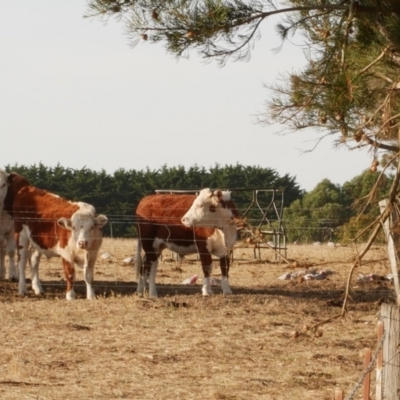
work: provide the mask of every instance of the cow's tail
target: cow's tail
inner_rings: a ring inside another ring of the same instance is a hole
[[[142,244],[140,234],[138,235],[136,251],[135,264],[135,271],[136,279],[138,282],[142,266],[142,256],[141,258]]]

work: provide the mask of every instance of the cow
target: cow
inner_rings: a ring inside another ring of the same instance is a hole
[[[238,212],[230,197],[230,192],[218,190],[213,192],[208,188],[200,191],[198,195],[192,194],[155,194],[144,197],[139,203],[136,210],[136,217],[138,236],[135,265],[138,284],[137,291],[139,297],[143,295],[147,279],[149,284],[149,297],[157,297],[157,293],[155,281],[159,257],[163,249],[167,248],[182,256],[188,254],[198,253],[200,258],[204,276],[202,287],[202,295],[207,296],[212,294],[210,279],[212,268],[212,255],[217,256],[220,260],[221,278],[221,287],[224,295],[232,293],[229,283],[229,259],[228,254],[236,240],[237,232],[236,219],[240,218]],[[145,254],[142,261],[141,254],[142,248]]]
[[[8,173],[5,171],[1,169],[0,170],[0,207],[2,210],[4,202],[8,189],[8,185],[7,181],[8,177]]]
[[[6,274],[5,262],[6,256],[8,256],[9,262],[9,280],[16,280],[17,276],[15,261],[15,254],[14,223],[8,213],[3,210],[5,197],[6,197],[8,189],[8,173],[0,168],[0,279],[4,279]]]
[[[72,202],[50,192],[33,187],[24,177],[16,173],[10,173],[7,180],[8,184],[8,190],[4,203],[4,209],[12,215],[14,222],[17,245],[19,281],[18,290],[20,295],[25,295],[27,291],[25,279],[25,267],[28,257],[30,258],[32,277],[32,288],[36,294],[42,294],[43,290],[39,278],[39,267],[40,257],[44,255],[49,258],[55,256],[61,257],[66,279],[66,296],[67,300],[75,299],[74,283],[75,277],[74,263],[82,268],[86,285],[87,299],[95,299],[95,294],[92,286],[94,266],[102,241],[102,229],[108,221],[105,215],[97,215],[95,209],[92,205],[81,202]]]
[[[3,210],[0,213],[0,279],[5,279],[6,272],[5,263],[6,255],[8,258],[9,263],[8,268],[8,277],[10,281],[17,281],[17,271],[15,263],[15,259],[16,245],[14,237],[14,222],[9,214]]]

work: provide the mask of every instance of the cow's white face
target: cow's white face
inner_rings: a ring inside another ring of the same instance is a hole
[[[181,219],[182,224],[188,227],[215,227],[220,228],[231,223],[233,215],[232,210],[226,206],[226,202],[230,200],[230,192],[223,192],[219,190],[213,192],[207,188],[201,191],[194,201],[191,207]]]
[[[7,194],[8,185],[7,182],[8,175],[4,170],[0,170],[0,208],[2,208],[4,201],[5,198]]]
[[[106,225],[108,221],[107,217],[101,214],[97,216],[95,216],[91,213],[77,211],[72,215],[71,219],[61,218],[57,221],[58,225],[63,228],[71,231],[71,238],[75,245],[80,249],[90,249],[93,247],[93,243],[97,240],[101,241],[102,235],[100,229]]]

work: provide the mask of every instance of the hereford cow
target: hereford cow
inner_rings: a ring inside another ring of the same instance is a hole
[[[8,256],[9,262],[9,271],[8,276],[10,280],[17,280],[17,273],[15,263],[15,250],[14,227],[14,223],[8,213],[3,210],[4,202],[7,193],[8,185],[7,181],[8,177],[8,173],[0,169],[0,279],[4,279],[6,274],[5,262],[6,256]]]
[[[15,262],[15,256],[16,246],[14,236],[14,222],[9,214],[3,210],[0,214],[0,279],[4,279],[6,274],[5,261],[7,256],[9,261],[8,270],[8,277],[10,281],[16,281],[18,277]]]
[[[14,223],[11,218],[10,214],[9,214],[3,210],[4,206],[4,201],[7,194],[8,185],[7,181],[8,177],[8,173],[0,168],[0,279],[4,279],[6,274],[6,256],[8,256],[8,278],[13,281],[17,279],[17,270],[15,266],[15,250],[14,227]]]
[[[0,205],[1,209],[2,209],[7,192],[8,187],[7,178],[8,180],[8,175],[4,170],[0,169]]]
[[[208,189],[203,189],[198,196],[189,194],[158,194],[147,196],[141,200],[136,210],[138,233],[138,246],[136,254],[136,270],[138,282],[137,293],[142,296],[147,280],[149,281],[149,296],[157,298],[157,293],[155,281],[159,256],[163,249],[167,248],[180,255],[198,253],[204,274],[202,292],[203,296],[212,295],[210,280],[212,269],[212,255],[217,256],[220,260],[222,279],[221,287],[224,294],[232,294],[228,279],[229,265],[228,251],[234,246],[237,233],[237,227],[235,223],[238,213],[230,197],[230,192],[217,191],[213,192]],[[142,247],[145,254],[143,264],[141,257]]]
[[[95,299],[93,287],[93,273],[95,261],[102,242],[102,233],[101,229],[107,222],[107,217],[103,215],[97,215],[93,206],[82,202],[71,202],[49,192],[35,188],[23,177],[15,173],[11,173],[8,178],[8,191],[4,203],[5,210],[11,214],[14,220],[17,240],[19,283],[19,293],[22,295],[26,294],[25,269],[27,259],[30,255],[32,274],[32,287],[36,294],[44,293],[39,278],[38,268],[41,255],[48,257],[59,256],[62,260],[67,284],[66,299],[71,300],[75,299],[74,284],[75,276],[74,263],[83,268],[83,272],[87,290],[87,299]]]

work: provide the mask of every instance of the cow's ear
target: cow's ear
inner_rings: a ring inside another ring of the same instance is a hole
[[[101,229],[102,228],[107,224],[108,220],[108,219],[105,215],[101,214],[95,218],[96,224],[97,227]]]
[[[18,176],[19,178],[19,174],[18,174],[14,172],[10,172],[12,173],[8,174],[7,179],[7,184],[10,185],[17,179]]]
[[[61,228],[69,230],[72,230],[72,224],[71,220],[63,217],[63,218],[58,219],[57,223]]]

